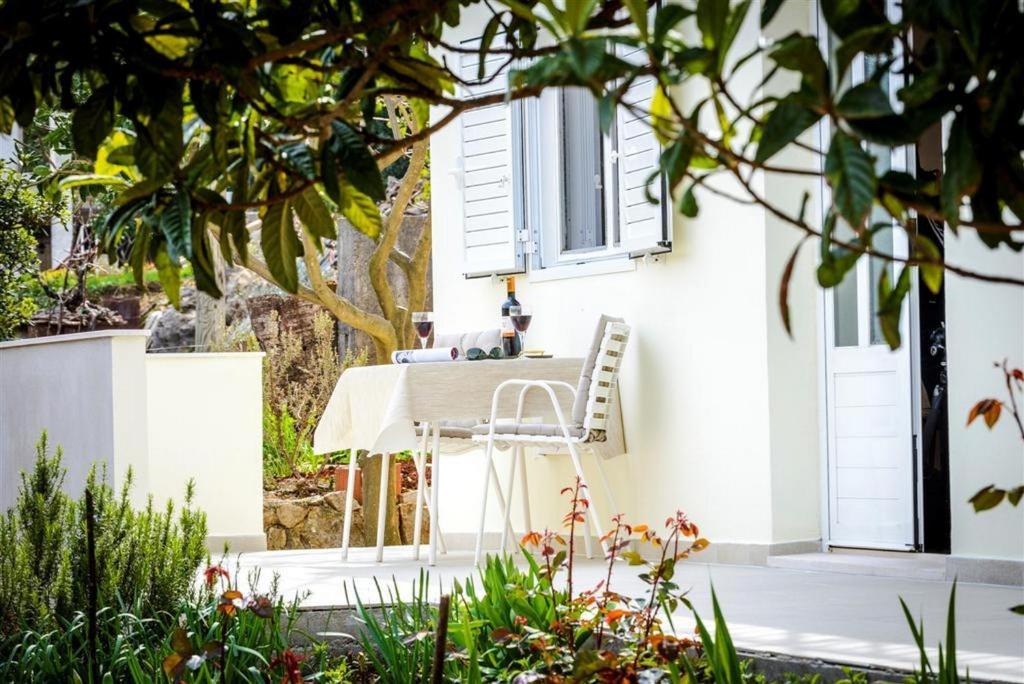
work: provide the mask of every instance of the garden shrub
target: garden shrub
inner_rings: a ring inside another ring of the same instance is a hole
[[[87,606],[86,506],[61,491],[66,472],[62,465],[62,452],[59,447],[50,456],[45,432],[37,444],[35,465],[29,473],[23,473],[17,504],[0,518],[0,608],[0,638],[28,625],[36,629],[54,628],[70,620]],[[137,604],[141,619],[178,602],[192,592],[197,569],[206,557],[205,540],[207,531],[205,514],[192,509],[193,490],[190,483],[180,512],[170,500],[162,510],[155,508],[151,499],[143,510],[134,510],[130,504],[131,472],[118,494],[109,485],[105,468],[91,470],[85,487],[92,492],[95,510],[95,542],[99,606],[116,607],[122,604]]]
[[[282,328],[269,336],[277,342],[268,345],[264,373],[263,451],[265,479],[316,474],[325,459],[313,453],[312,440],[313,432],[327,404],[339,376],[346,368],[365,365],[368,361],[365,350],[356,355],[349,351],[340,359],[334,341],[334,319],[320,311],[314,316],[312,343],[309,349],[304,349],[302,337],[298,333]],[[271,317],[271,329],[280,325],[276,312]]]
[[[37,239],[49,231],[51,222],[59,212],[59,207],[47,201],[32,189],[21,174],[0,164],[0,341],[12,337],[19,326],[27,322],[37,308],[29,294],[38,272]]]
[[[7,638],[0,653],[0,681],[26,683],[73,682],[128,682],[139,684],[158,682],[297,682],[301,681],[352,682],[345,660],[333,657],[319,642],[303,653],[292,652],[291,646],[297,627],[299,597],[287,603],[278,594],[274,582],[267,594],[256,593],[252,586],[258,583],[258,575],[249,576],[249,593],[238,591],[239,581],[220,566],[208,566],[205,573],[208,583],[187,598],[177,600],[157,610],[143,608],[140,598],[132,603],[100,607],[96,621],[101,638],[93,658],[89,658],[88,615],[77,611],[71,618],[56,618],[54,627],[28,626]]]

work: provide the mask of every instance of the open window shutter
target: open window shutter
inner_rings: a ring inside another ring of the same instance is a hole
[[[632,254],[637,255],[669,251],[671,247],[668,216],[671,200],[667,196],[663,174],[651,176],[658,169],[661,148],[651,128],[649,111],[656,82],[652,76],[643,76],[633,82],[623,97],[623,102],[636,107],[633,111],[622,105],[617,109],[616,123],[619,238],[622,246]],[[618,46],[619,56],[628,62],[639,63],[647,59],[643,49],[630,46]],[[657,205],[649,202],[648,195],[658,200]]]
[[[467,111],[460,116],[464,265],[466,278],[523,272],[525,262],[519,232],[523,225],[522,188],[522,147],[520,134],[521,110],[518,103],[500,103]],[[506,63],[504,56],[491,54],[486,57],[484,78],[478,82],[479,55],[462,53],[458,56],[461,79],[473,84],[463,89],[465,98],[507,92],[508,70],[493,76]],[[479,40],[463,41],[463,47],[478,47]]]

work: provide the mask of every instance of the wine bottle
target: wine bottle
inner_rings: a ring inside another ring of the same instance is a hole
[[[510,317],[509,312],[510,307],[520,305],[515,296],[515,277],[509,276],[506,281],[507,293],[507,297],[501,306],[501,326],[502,346],[505,357],[512,358],[517,357],[521,351],[521,345]]]

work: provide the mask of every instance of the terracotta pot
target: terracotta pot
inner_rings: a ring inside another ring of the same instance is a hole
[[[349,469],[348,465],[335,466],[334,474],[335,490],[341,492],[347,491],[348,477]],[[363,501],[362,490],[362,478],[361,469],[357,466],[355,470],[354,479],[354,498],[362,505]]]

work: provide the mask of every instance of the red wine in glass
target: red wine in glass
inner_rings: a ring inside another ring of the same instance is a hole
[[[425,348],[429,337],[433,330],[433,312],[414,312],[412,315],[412,322],[421,343],[421,348]]]
[[[426,321],[424,322],[420,322],[415,324],[415,328],[417,333],[421,338],[425,339],[429,337],[432,331],[433,327],[433,321]]]
[[[528,329],[533,315],[519,315],[511,317],[513,325],[516,331],[520,333],[525,333]]]
[[[510,320],[515,330],[520,335],[520,348],[525,352],[526,348],[525,343],[525,334],[532,320],[532,313],[527,307],[519,306],[510,306],[509,313]]]

